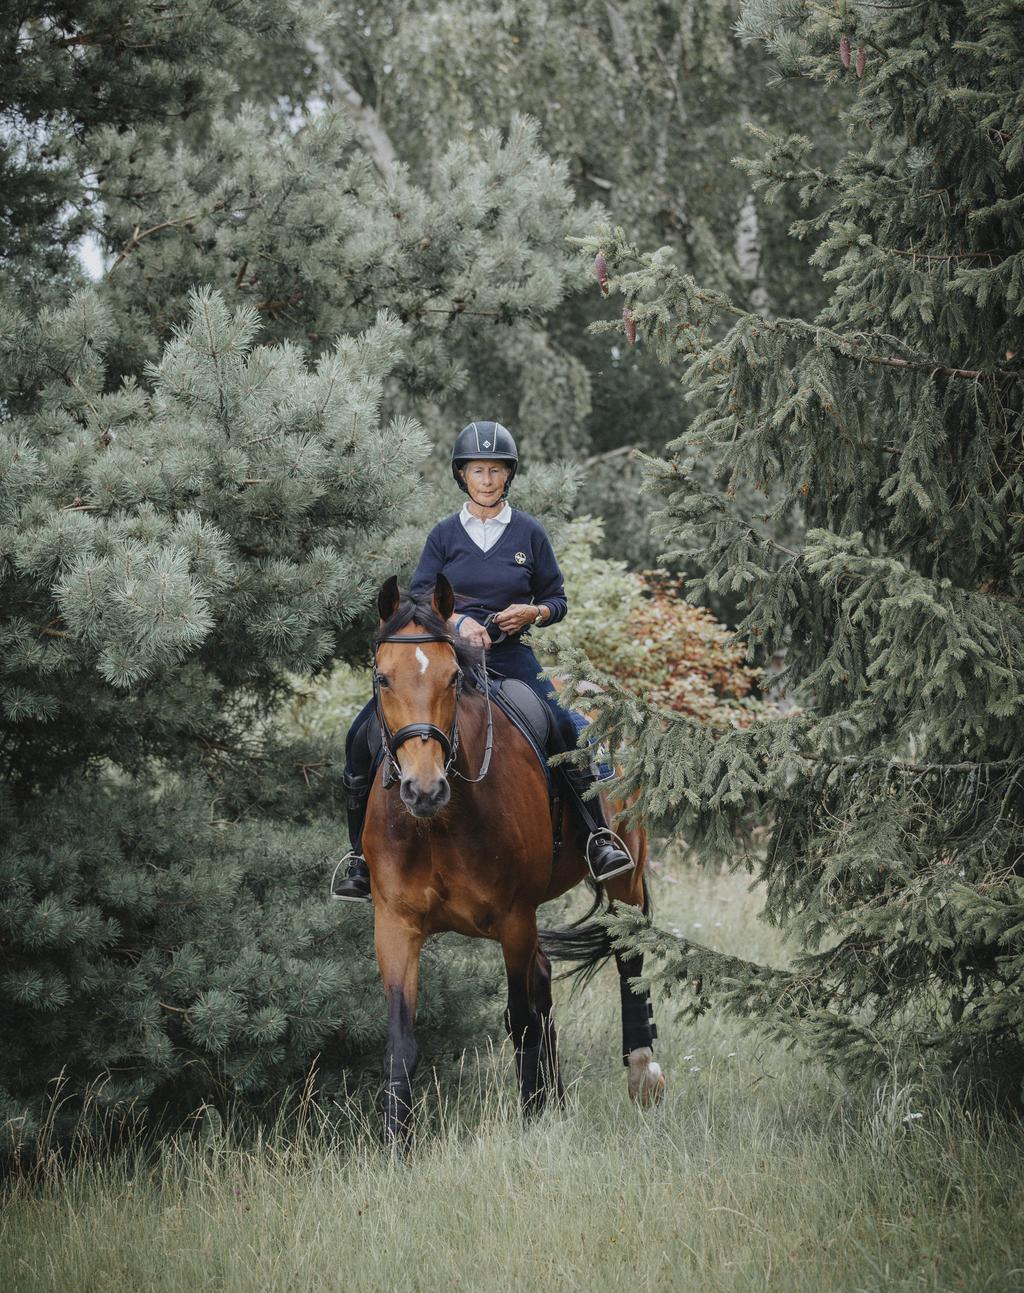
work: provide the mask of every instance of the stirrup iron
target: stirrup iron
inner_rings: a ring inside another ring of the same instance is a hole
[[[368,899],[351,897],[348,895],[336,892],[335,887],[336,878],[340,869],[345,865],[347,875],[352,863],[357,859],[365,861],[362,854],[351,848],[343,857],[338,860],[333,869],[329,885],[329,899],[334,900],[354,902],[368,901]]]
[[[609,827],[599,827],[588,834],[584,854],[591,877],[598,883],[604,883],[609,880],[634,869],[636,862],[624,840],[614,831]],[[612,871],[599,875],[595,872],[591,859],[591,848],[594,842],[600,840],[605,840],[618,846],[628,859],[625,864]]]

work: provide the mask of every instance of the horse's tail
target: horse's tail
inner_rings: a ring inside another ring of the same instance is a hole
[[[587,883],[594,895],[594,900],[589,910],[575,922],[560,928],[542,928],[538,931],[542,951],[553,961],[576,963],[566,972],[566,977],[575,977],[577,986],[584,986],[593,976],[615,953],[609,932],[603,925],[587,921],[604,906],[606,911],[610,907],[600,886],[589,877]],[[649,917],[653,911],[646,874],[642,878],[643,901],[641,907],[643,914]]]

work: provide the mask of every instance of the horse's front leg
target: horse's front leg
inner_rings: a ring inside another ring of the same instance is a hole
[[[536,994],[539,948],[535,909],[528,908],[512,911],[501,929],[500,934],[508,985],[508,1004],[506,1012],[506,1026],[514,1046],[516,1068],[523,1110],[527,1113],[539,1112],[545,1104],[546,1090],[543,1053],[547,1020],[541,1016]]]
[[[412,1081],[418,1061],[418,1047],[414,1032],[421,950],[424,939],[423,930],[399,919],[382,904],[375,904],[375,940],[378,962],[387,1000],[388,1030],[384,1064],[384,1137],[387,1144],[405,1149],[409,1144],[412,1104]]]

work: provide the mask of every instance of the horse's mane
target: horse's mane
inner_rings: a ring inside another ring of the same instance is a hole
[[[448,626],[434,609],[429,600],[416,598],[406,592],[402,597],[397,610],[387,622],[383,624],[377,636],[376,642],[387,636],[395,633],[412,623],[437,636],[452,643],[460,667],[469,680],[473,680],[473,675],[482,662],[482,651],[463,638],[452,634]]]

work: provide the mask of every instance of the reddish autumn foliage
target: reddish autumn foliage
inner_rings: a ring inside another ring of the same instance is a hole
[[[631,658],[607,662],[622,683],[655,704],[718,725],[745,726],[762,715],[765,705],[751,694],[761,671],[745,664],[746,646],[733,640],[731,631],[704,608],[694,607],[683,600],[681,581],[660,570],[634,576],[643,595],[630,615],[630,635],[640,649]],[[596,663],[603,666],[599,651],[591,653]]]

